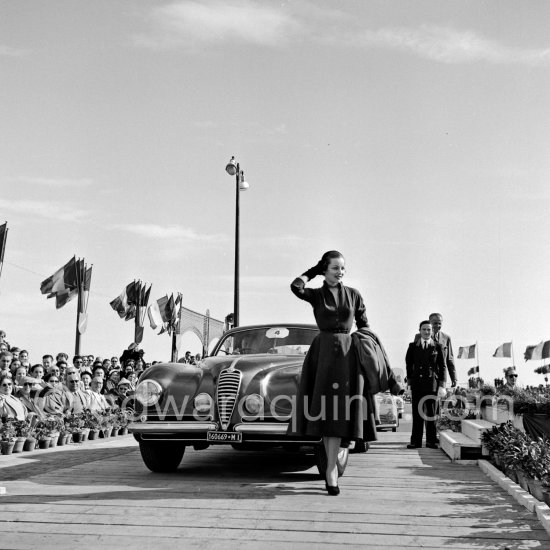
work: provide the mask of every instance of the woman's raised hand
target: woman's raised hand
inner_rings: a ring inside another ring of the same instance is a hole
[[[307,277],[309,281],[314,278],[318,275],[323,275],[324,273],[324,265],[323,267],[324,262],[322,258],[316,265],[312,267],[302,274],[302,275]]]

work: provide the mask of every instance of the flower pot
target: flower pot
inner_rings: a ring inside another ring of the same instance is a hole
[[[72,441],[72,433],[66,433],[65,436],[65,444],[67,445],[71,443]]]
[[[542,489],[543,500],[549,507],[550,505],[550,487],[543,486]]]
[[[82,431],[82,440],[80,441],[85,442],[88,438],[88,437],[90,429],[88,428],[83,428]]]
[[[542,502],[544,501],[543,489],[542,482],[539,480],[528,478],[528,484],[529,490],[532,496],[538,500]]]
[[[123,436],[128,434],[128,430],[127,427],[121,427],[118,432],[120,436]]]
[[[58,442],[60,435],[59,433],[52,433],[51,437],[50,446],[51,447],[55,447],[58,443]]]
[[[13,453],[19,453],[23,451],[24,446],[26,439],[25,437],[18,437],[15,442],[14,448],[13,449]]]
[[[80,432],[73,432],[72,435],[72,439],[74,443],[81,443],[82,441],[83,434],[79,431]]]
[[[118,436],[119,428],[120,427],[114,426],[113,427],[111,433],[111,437],[115,437]]]
[[[526,474],[521,470],[517,470],[517,473],[518,483],[522,489],[528,492],[529,492],[529,488]]]
[[[112,430],[112,427],[108,426],[110,427],[104,427],[102,431],[100,437],[102,436],[104,438],[109,438]]]
[[[518,483],[518,479],[517,472],[515,469],[511,468],[506,468],[505,471],[506,476],[510,478],[514,483]]]
[[[62,446],[66,445],[66,433],[60,433],[58,438],[57,445],[58,446]]]
[[[493,457],[494,462],[496,467],[500,469],[502,469],[502,461],[500,455],[496,454],[494,454]]]
[[[2,455],[8,455],[12,454],[15,443],[15,439],[10,441],[2,441],[1,444],[0,450]]]
[[[50,447],[51,439],[51,437],[47,436],[49,437],[44,437],[39,439],[38,441],[38,445],[40,449],[46,449]]]
[[[99,434],[99,430],[95,429],[90,429],[88,436],[88,440],[95,440],[98,438]]]
[[[35,449],[36,443],[36,439],[33,437],[27,437],[23,446],[23,451],[28,451],[26,452],[32,451]]]

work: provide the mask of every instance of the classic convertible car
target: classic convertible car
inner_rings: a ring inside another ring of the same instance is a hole
[[[321,438],[289,436],[287,431],[299,383],[303,361],[311,343],[319,331],[315,325],[284,324],[238,327],[226,332],[215,347],[211,355],[196,365],[176,363],[157,364],[144,372],[136,388],[134,418],[128,429],[139,443],[141,455],[146,466],[153,472],[175,471],[178,467],[188,445],[200,451],[212,445],[230,445],[234,448],[245,450],[270,447],[282,447],[292,451],[313,452],[319,472],[323,477],[326,467],[326,456]],[[338,472],[342,475],[348,461],[348,449],[341,449],[338,462]]]

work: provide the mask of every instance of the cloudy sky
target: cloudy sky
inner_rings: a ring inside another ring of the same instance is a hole
[[[524,346],[549,339],[550,131],[550,4],[545,1],[285,1],[220,1],[76,0],[0,2],[0,223],[7,219],[10,229],[0,287],[0,324],[13,344],[28,348],[36,361],[43,353],[74,352],[75,300],[59,310],[39,292],[40,283],[75,254],[94,266],[88,331],[82,338],[84,352],[103,356],[121,352],[133,339],[133,324],[121,321],[108,304],[135,277],[153,283],[152,297],[180,291],[188,308],[223,319],[233,305],[235,185],[223,169],[232,154],[240,161],[251,189],[241,194],[241,324],[287,321],[313,322],[311,309],[289,293],[288,284],[329,249],[340,249],[347,259],[347,283],[363,293],[371,323],[386,345],[393,366],[403,366],[406,348],[423,317],[440,310],[456,348],[478,342],[481,376],[492,381],[510,361],[490,357],[499,344],[512,340],[521,383],[542,382],[531,370],[540,363],[523,362]],[[169,358],[170,339],[147,328],[143,345],[149,359]],[[461,381],[474,361],[457,361]],[[199,343],[191,337],[183,344],[199,352]]]

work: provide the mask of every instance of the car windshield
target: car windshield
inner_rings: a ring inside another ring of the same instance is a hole
[[[315,328],[279,327],[262,327],[239,330],[223,337],[216,347],[212,355],[255,354],[262,353],[290,355],[305,355],[318,332]]]

